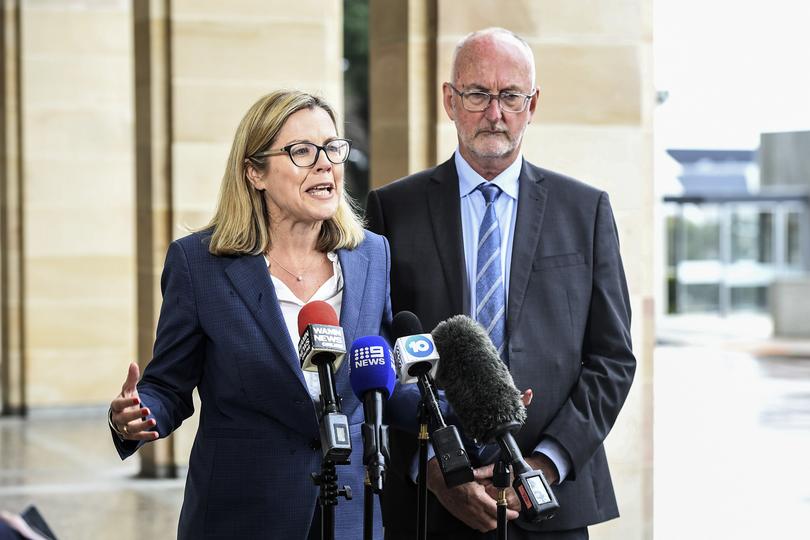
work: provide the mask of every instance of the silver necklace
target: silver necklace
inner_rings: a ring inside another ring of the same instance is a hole
[[[312,269],[312,268],[318,261],[315,263],[297,273],[291,271],[284,266],[268,252],[267,256],[283,270],[295,278],[298,282],[302,282],[304,279],[304,275]]]

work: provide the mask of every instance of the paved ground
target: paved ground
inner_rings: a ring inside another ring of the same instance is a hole
[[[174,539],[182,496],[183,480],[151,481],[134,479],[139,466],[136,459],[122,463],[115,452],[105,423],[106,409],[36,413],[28,420],[0,418],[0,508],[19,513],[28,503],[35,503],[60,540],[94,540],[99,539],[142,540]]]
[[[752,324],[750,331],[736,333],[707,325],[679,321],[662,327],[662,343],[655,352],[655,493],[654,516],[655,540],[707,539],[772,540],[810,538],[810,342],[767,339],[761,323]],[[35,502],[61,540],[82,539],[157,540],[174,538],[182,495],[182,481],[149,481],[133,479],[138,467],[136,459],[121,464],[114,452],[105,423],[105,409],[36,412],[27,420],[0,418],[0,508],[18,512],[29,502]]]
[[[655,540],[698,539],[773,540],[810,538],[810,340],[768,338],[768,323],[753,316],[718,321],[710,318],[670,320],[659,326],[659,334],[669,344],[657,347],[655,357],[654,490],[654,520]]]
[[[756,357],[746,353],[707,348],[662,347],[657,350],[655,370],[655,474],[654,527],[656,540],[733,538],[737,539],[810,539],[810,357]]]

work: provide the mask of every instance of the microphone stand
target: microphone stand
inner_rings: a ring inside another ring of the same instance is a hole
[[[427,536],[427,458],[428,422],[433,427],[430,438],[447,487],[454,487],[464,483],[473,481],[474,477],[472,468],[457,429],[452,425],[447,425],[443,418],[437,397],[437,391],[427,368],[424,372],[417,375],[417,384],[420,390],[421,397],[419,411],[419,464],[417,522],[418,540],[425,540]]]
[[[417,540],[426,540],[427,534],[427,465],[428,443],[429,438],[428,431],[428,421],[427,408],[424,397],[420,402],[418,416],[419,428],[418,440],[419,444],[417,491],[418,495],[417,512]]]
[[[496,464],[493,477],[493,486],[498,489],[497,510],[497,540],[507,540],[507,503],[506,490],[509,488],[511,471],[509,464],[500,457]]]
[[[334,390],[333,369],[330,361],[333,357],[328,354],[316,354],[312,361],[318,368],[321,390],[321,415],[319,427],[323,455],[320,474],[311,473],[314,484],[320,487],[319,496],[321,512],[321,540],[334,540],[335,522],[335,507],[340,496],[351,501],[352,491],[348,484],[338,489],[336,464],[348,464],[351,450],[349,429],[347,417],[341,413],[339,403]]]
[[[390,460],[388,437],[388,426],[380,422],[383,416],[383,397],[380,391],[368,391],[364,397],[364,407],[365,421],[362,427],[364,446],[363,462],[365,466],[364,499],[364,540],[373,540],[373,533],[374,493],[379,494],[383,492],[386,463]],[[377,422],[372,421],[377,418]]]
[[[366,471],[364,490],[364,504],[363,539],[365,540],[373,540],[373,491],[368,474]]]
[[[349,500],[352,498],[351,487],[346,485],[338,489],[335,463],[331,460],[323,459],[320,474],[312,473],[313,482],[320,487],[319,497],[321,512],[321,540],[334,540],[335,518],[335,507],[338,503],[338,498],[342,496]]]

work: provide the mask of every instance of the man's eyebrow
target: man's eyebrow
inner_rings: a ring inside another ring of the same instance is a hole
[[[464,86],[464,91],[480,91],[488,93],[493,93],[488,86],[477,83],[472,83]],[[516,84],[512,84],[499,89],[499,93],[507,92],[508,93],[512,93],[516,92],[521,93],[528,93]]]
[[[500,92],[519,92],[523,93],[525,91],[519,86],[514,84],[502,88],[501,87]]]
[[[464,91],[480,91],[489,92],[489,88],[487,86],[480,84],[476,83],[472,83],[464,86]]]

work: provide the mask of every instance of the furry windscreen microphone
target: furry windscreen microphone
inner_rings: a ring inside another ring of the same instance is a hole
[[[436,379],[439,386],[445,390],[445,395],[459,418],[466,433],[479,441],[488,443],[493,441],[496,429],[512,422],[522,424],[526,418],[526,411],[521,399],[521,392],[516,388],[511,375],[501,360],[489,336],[477,322],[465,315],[458,315],[440,323],[432,332],[435,344],[441,358]]]

